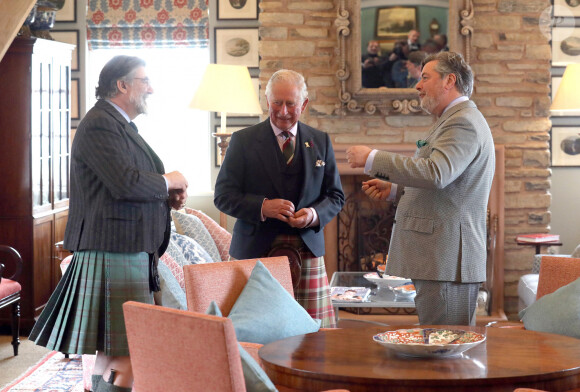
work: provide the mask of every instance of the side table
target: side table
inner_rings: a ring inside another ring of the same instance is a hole
[[[517,246],[518,245],[526,246],[525,245],[531,246],[535,246],[535,254],[540,254],[541,252],[541,247],[544,246],[559,246],[563,245],[562,242],[558,241],[553,241],[533,242],[523,242],[519,241],[516,239]]]

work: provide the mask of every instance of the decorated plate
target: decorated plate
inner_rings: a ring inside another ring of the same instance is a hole
[[[410,283],[410,279],[404,278],[388,275],[383,274],[382,279],[377,272],[372,272],[364,275],[363,274],[364,278],[371,282],[376,284],[381,288],[390,288],[395,287],[406,284],[406,283]]]
[[[415,295],[416,293],[415,286],[411,283],[409,282],[402,285],[394,287],[392,289],[395,294],[396,297],[410,297]]]
[[[413,328],[415,329],[401,329],[392,331],[388,331],[373,336],[374,341],[400,354],[417,357],[432,357],[434,358],[456,356],[478,345],[486,340],[485,335],[477,332],[457,329]]]

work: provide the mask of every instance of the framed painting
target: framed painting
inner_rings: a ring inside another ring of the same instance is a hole
[[[554,0],[554,16],[557,17],[559,16],[564,17],[580,17],[580,0]]]
[[[384,8],[378,8],[376,16],[376,27],[375,36],[381,39],[387,39],[394,40],[403,39],[407,37],[409,31],[417,28],[417,7],[386,7]]]
[[[560,28],[552,28],[552,66],[564,66],[571,63],[576,63],[580,62],[580,29],[572,27]]]
[[[56,42],[57,41],[75,45],[75,47],[72,52],[72,60],[71,71],[79,71],[79,30],[51,30],[50,34]]]
[[[552,166],[580,166],[580,127],[553,127],[551,137],[551,148]]]
[[[56,22],[72,22],[72,23],[76,22],[76,6],[77,0],[65,0],[63,5],[61,9],[56,12],[55,19]]]
[[[71,78],[71,106],[70,110],[71,116],[71,120],[80,120],[80,110],[79,106],[80,106],[79,83],[79,78]]]
[[[214,147],[215,163],[215,167],[220,167],[222,163],[221,149],[218,145],[220,141],[219,137],[214,137]],[[239,130],[248,127],[246,126],[232,126],[234,127],[227,126],[226,128],[226,132],[230,134]],[[215,133],[221,133],[221,128],[219,125],[215,125]],[[227,151],[226,149],[226,153],[227,155]]]
[[[242,65],[249,67],[259,67],[259,62],[258,45],[259,37],[257,28],[215,28],[215,58],[217,64]]]
[[[257,77],[252,77],[251,80],[253,86],[259,101],[259,78]],[[228,119],[232,117],[258,117],[257,115],[249,114],[229,113],[227,113],[227,117]],[[221,118],[221,112],[215,112],[217,118]]]
[[[258,19],[258,0],[218,0],[217,7],[217,20],[254,20]]]

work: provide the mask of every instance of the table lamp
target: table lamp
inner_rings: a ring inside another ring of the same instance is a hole
[[[260,105],[258,97],[252,83],[250,75],[246,66],[215,64],[209,64],[205,71],[200,84],[189,106],[196,109],[219,112],[221,113],[221,123],[220,132],[211,134],[219,139],[220,154],[223,162],[228,144],[228,139],[232,134],[227,132],[226,123],[227,113],[238,114],[250,114],[261,115],[263,111]]]
[[[580,64],[569,64],[566,68],[555,97],[550,108],[551,111],[558,112],[559,115],[576,115],[580,114],[580,93],[578,89],[580,85]]]

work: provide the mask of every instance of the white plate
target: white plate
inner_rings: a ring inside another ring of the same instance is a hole
[[[385,275],[381,278],[376,272],[372,272],[364,275],[364,278],[371,282],[376,284],[381,288],[390,288],[399,286],[407,283],[411,283],[410,279],[398,277],[393,276]]]
[[[392,331],[388,331],[373,336],[374,341],[400,354],[416,357],[438,358],[456,356],[480,344],[486,340],[486,336],[477,332],[460,330],[453,330],[451,331],[467,334],[465,343],[437,344],[427,344],[421,342],[424,331],[433,331],[433,329],[426,329],[416,328],[414,329],[403,329]]]

